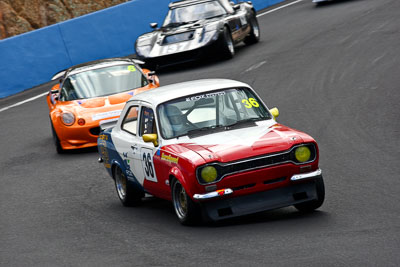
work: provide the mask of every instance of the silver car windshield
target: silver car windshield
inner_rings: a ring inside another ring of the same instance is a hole
[[[164,139],[168,139],[175,138],[180,136],[196,134],[206,134],[218,130],[222,131],[234,129],[238,127],[248,127],[258,121],[271,119],[271,116],[267,109],[254,93],[247,88],[238,88],[236,89],[228,89],[217,91],[208,92],[181,98],[161,104],[157,109],[161,134]]]
[[[188,6],[180,7],[170,10],[163,24],[163,27],[174,26],[178,26],[182,24],[188,23],[204,19],[208,19],[214,17],[220,16],[226,14],[225,10],[218,1],[212,1],[208,2],[205,2]]]
[[[71,75],[65,79],[60,94],[60,101],[69,101],[79,99],[83,99],[109,95],[131,90],[145,86],[148,84],[148,80],[138,68],[134,65],[125,64],[123,65],[112,66],[89,70]]]

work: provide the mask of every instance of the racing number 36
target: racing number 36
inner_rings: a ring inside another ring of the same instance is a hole
[[[253,98],[249,98],[247,101],[247,99],[243,99],[242,102],[245,106],[246,108],[259,107],[259,103]]]
[[[144,163],[144,169],[146,176],[147,177],[151,176],[150,177],[154,178],[154,172],[152,163],[151,154],[147,152],[148,153],[144,152],[143,154],[143,158],[142,159]]]
[[[151,180],[149,181],[157,182],[156,172],[155,172],[153,160],[153,150],[151,149],[142,147],[140,152],[142,165],[143,170],[144,174],[146,180]]]

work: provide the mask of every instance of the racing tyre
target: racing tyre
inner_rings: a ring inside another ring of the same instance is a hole
[[[244,39],[244,43],[247,45],[254,44],[258,42],[259,42],[260,37],[260,33],[259,26],[257,19],[255,16],[253,16],[249,23],[250,23],[251,29],[251,30],[248,36]]]
[[[294,205],[296,209],[297,209],[302,212],[309,212],[313,211],[318,208],[323,204],[325,197],[325,193],[324,182],[322,176],[320,177],[322,178],[317,178],[316,181],[316,187],[317,195],[318,199],[316,200],[309,201]]]
[[[195,204],[187,194],[184,188],[180,182],[176,179],[174,179],[171,186],[172,200],[175,212],[181,224],[186,225],[192,225],[200,220],[200,214],[199,208],[196,203]]]
[[[222,50],[222,57],[225,59],[232,59],[235,53],[235,49],[232,37],[230,32],[227,27],[224,27],[223,39]]]
[[[58,154],[63,154],[65,152],[62,147],[60,143],[60,141],[56,133],[53,125],[51,121],[50,119],[50,121],[51,127],[53,140],[56,147],[56,150]]]
[[[119,198],[121,202],[124,206],[138,206],[141,202],[141,200],[144,195],[144,194],[134,187],[130,181],[126,178],[126,176],[121,169],[117,166],[116,166],[113,173],[115,184],[116,190]]]

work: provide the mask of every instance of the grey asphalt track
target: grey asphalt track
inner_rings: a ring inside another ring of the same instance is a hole
[[[0,113],[1,139],[0,168],[0,266],[242,266],[400,266],[400,107],[400,0],[370,0],[336,1],[316,7],[310,0],[301,2],[259,18],[262,37],[261,42],[250,47],[239,46],[234,60],[204,63],[160,73],[161,83],[165,84],[201,78],[233,78],[250,84],[257,90],[269,107],[277,106],[280,110],[279,122],[310,134],[318,141],[320,148],[320,162],[326,185],[326,201],[319,211],[304,216],[291,207],[235,219],[216,224],[204,224],[194,227],[185,227],[180,225],[169,202],[152,198],[147,199],[142,206],[135,208],[123,208],[118,199],[112,181],[101,164],[97,163],[97,152],[91,149],[57,156],[52,141],[47,107],[44,97]],[[16,99],[41,93],[48,89],[42,86],[16,96],[1,100],[0,108],[14,103]]]

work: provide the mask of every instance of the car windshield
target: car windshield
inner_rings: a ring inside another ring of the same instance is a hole
[[[145,86],[148,84],[148,80],[138,68],[134,65],[125,64],[121,65],[111,66],[94,69],[92,69],[71,75],[64,81],[60,94],[60,101],[69,101],[79,99],[83,99],[109,95],[131,90]]]
[[[163,24],[163,27],[173,26],[177,26],[188,23],[204,19],[208,19],[214,17],[220,16],[226,14],[225,10],[218,1],[209,1],[211,2],[206,2],[195,4],[188,6],[178,7],[170,10]]]
[[[241,127],[250,127],[256,121],[272,119],[267,109],[254,93],[250,89],[243,87],[244,88],[228,89],[203,93],[196,95],[188,96],[173,100],[159,105],[157,109],[159,120],[161,134],[164,139],[170,139],[185,135],[206,134],[215,131],[222,131],[234,129]]]

